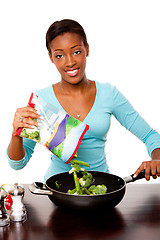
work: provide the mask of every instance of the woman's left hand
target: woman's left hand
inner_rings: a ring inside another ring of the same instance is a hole
[[[151,176],[155,179],[158,177],[156,176],[160,176],[160,148],[156,148],[158,149],[153,150],[152,155],[152,160],[150,161],[144,161],[136,171],[135,174],[135,176],[139,176],[138,175],[141,171],[145,170],[145,177],[148,182],[150,180],[150,176]]]
[[[142,163],[139,168],[138,168],[134,174],[135,176],[139,176],[138,175],[141,171],[145,170],[145,177],[148,182],[150,179],[150,175],[155,179],[158,177],[156,176],[160,176],[160,160],[152,160],[150,161],[146,161],[142,162]]]

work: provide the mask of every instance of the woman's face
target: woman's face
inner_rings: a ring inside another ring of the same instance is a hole
[[[50,58],[51,60],[55,65],[61,75],[62,80],[72,84],[76,84],[83,80],[85,76],[86,58],[88,56],[89,50],[89,46],[85,47],[83,41],[79,35],[75,33],[70,33],[68,32],[58,36],[56,38],[52,40],[50,48],[51,49],[51,53],[49,53]]]

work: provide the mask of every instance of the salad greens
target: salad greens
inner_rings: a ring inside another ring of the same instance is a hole
[[[22,137],[28,138],[33,140],[34,139],[38,141],[39,143],[41,139],[40,138],[40,132],[38,127],[36,126],[35,125],[34,129],[24,128],[22,129],[21,136]],[[31,120],[36,121],[38,120],[34,118]]]
[[[90,167],[89,164],[86,163],[82,161],[77,160],[73,160],[71,161],[71,165],[72,169],[69,172],[69,174],[72,174],[73,172],[73,176],[75,184],[75,188],[71,190],[68,190],[67,194],[82,195],[95,195],[104,194],[107,192],[107,188],[104,184],[100,185],[92,185],[92,184],[94,180],[92,174],[89,172],[88,172],[79,165],[81,165],[85,166]],[[82,171],[82,177],[80,178],[78,178],[77,173],[79,172]]]

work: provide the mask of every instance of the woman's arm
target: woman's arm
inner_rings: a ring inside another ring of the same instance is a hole
[[[152,160],[160,160],[160,148],[156,148],[158,149],[154,149],[152,153]]]
[[[8,155],[9,158],[13,160],[17,160],[17,161],[22,159],[25,155],[25,150],[23,145],[23,141],[22,137],[17,136],[13,136],[12,134],[11,140],[8,147],[7,151]]]
[[[150,161],[143,161],[139,168],[136,171],[134,175],[135,175],[135,178],[141,171],[145,170],[145,176],[146,180],[150,180],[150,176],[151,174],[154,179],[156,179],[158,175],[159,177],[160,175],[160,148],[156,148],[158,149],[154,149],[152,153],[152,160]]]
[[[148,125],[148,124],[136,111],[131,105],[125,97],[115,88],[114,90],[113,97],[113,113],[114,115],[121,124],[136,136],[146,145],[150,158],[152,158],[152,161],[146,161],[142,162],[142,163],[135,173],[135,175],[138,175],[141,171],[145,169],[145,176],[146,180],[150,180],[150,172],[154,179],[155,178],[159,175],[160,175],[160,135]]]
[[[25,154],[24,157],[23,156],[21,160],[19,155],[19,161],[17,158],[14,160],[9,157],[8,153],[7,152],[7,156],[9,164],[13,169],[18,170],[24,168],[25,166],[29,161],[32,156],[33,152],[34,152],[34,148],[36,144],[36,142],[30,139],[26,138],[22,138],[24,151],[25,151],[24,154]]]
[[[36,118],[41,119],[40,115],[39,115],[35,109],[27,106],[28,107],[18,108],[15,114],[13,122],[13,130],[11,140],[10,142],[7,150],[8,156],[11,160],[13,160],[17,161],[22,159],[25,155],[25,149],[23,143],[23,139],[20,137],[15,135],[17,129],[22,127],[31,128],[34,126],[38,126],[38,122],[32,120],[32,118]]]

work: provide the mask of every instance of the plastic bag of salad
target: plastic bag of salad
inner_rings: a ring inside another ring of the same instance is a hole
[[[44,146],[49,150],[55,155],[66,163],[68,164],[73,157],[76,156],[77,152],[82,140],[84,135],[89,128],[89,125],[86,124],[64,112],[60,110],[53,105],[47,102],[43,99],[37,96],[36,94],[32,93],[29,100],[28,105],[29,106],[36,109],[38,113],[43,117],[44,120],[32,119],[41,123],[39,127],[35,126],[33,129],[25,128],[20,128],[16,131],[16,135],[27,138],[31,139],[39,143]]]

